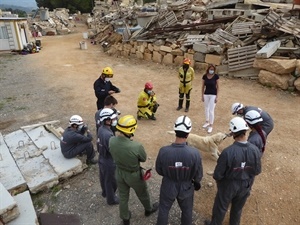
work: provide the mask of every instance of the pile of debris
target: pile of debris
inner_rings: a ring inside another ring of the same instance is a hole
[[[71,32],[70,28],[74,27],[75,25],[75,21],[74,17],[69,15],[69,10],[64,8],[58,8],[53,11],[49,11],[49,10],[50,9],[42,7],[35,11],[35,13],[30,22],[32,25],[31,29],[34,37],[50,35],[55,35],[59,34],[60,35],[67,34]]]
[[[104,2],[95,0],[95,5],[100,4],[100,7],[94,9],[93,17],[89,21],[90,32],[89,36],[93,38],[97,44],[101,45],[107,53],[148,60],[169,65],[182,63],[183,58],[189,58],[196,69],[210,63],[217,66],[219,74],[235,77],[245,77],[258,80],[265,85],[278,87],[288,91],[300,90],[300,61],[296,60],[300,55],[299,43],[300,29],[299,10],[291,4],[279,4],[254,0],[209,1],[205,0],[200,1],[180,0],[175,2],[166,3],[165,7],[157,6],[155,12],[142,12],[140,8],[134,6],[113,4],[108,13],[103,9]],[[274,71],[274,63],[278,68]]]

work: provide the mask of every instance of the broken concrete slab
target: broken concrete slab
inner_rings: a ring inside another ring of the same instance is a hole
[[[9,222],[18,217],[20,213],[16,202],[12,196],[10,194],[5,188],[1,182],[0,185],[0,191],[1,195],[0,202],[0,216],[4,222],[5,223]]]
[[[257,52],[255,57],[258,58],[268,58],[272,56],[280,46],[281,45],[281,41],[273,41],[268,43],[262,48]]]
[[[29,191],[25,191],[25,192],[19,194],[13,197],[16,202],[17,203],[20,214],[17,218],[8,223],[7,225],[39,225],[37,217],[33,204]]]
[[[43,156],[47,159],[60,179],[62,178],[64,179],[79,173],[83,171],[82,163],[79,159],[75,158],[69,159],[64,158],[61,152],[60,144],[60,140],[52,133],[48,132],[42,125],[33,129],[25,129],[25,131],[30,138],[39,149],[45,149],[43,152]]]
[[[19,130],[4,136],[4,140],[13,156],[27,184],[29,189],[32,193],[36,193],[46,188],[50,188],[58,183],[58,176],[49,163],[47,159],[42,155],[44,149],[37,148],[33,142],[27,134],[23,130]]]
[[[0,149],[1,147],[0,156],[0,181],[8,191],[13,192],[22,192],[26,190],[27,186],[26,182],[9,150],[7,146],[4,141],[2,134],[0,132]]]

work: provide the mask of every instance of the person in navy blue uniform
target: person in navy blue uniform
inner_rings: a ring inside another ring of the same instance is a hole
[[[204,225],[222,225],[225,215],[230,204],[231,203],[229,225],[239,225],[243,208],[249,195],[256,176],[261,173],[261,154],[259,149],[254,145],[248,142],[247,139],[246,133],[249,128],[245,120],[240,117],[234,117],[230,122],[230,130],[234,140],[234,143],[223,150],[218,159],[214,172],[213,177],[216,181],[218,190],[216,195],[212,212],[212,221],[206,220]]]
[[[104,101],[106,97],[115,93],[119,93],[120,91],[120,89],[118,87],[114,86],[110,80],[112,77],[113,79],[113,70],[109,67],[105,67],[102,72],[102,73],[98,79],[94,82],[94,89],[95,95],[97,98],[97,109],[99,110],[103,108],[104,108]]]
[[[187,144],[186,140],[192,128],[191,120],[186,116],[179,116],[175,123],[174,130],[176,135],[175,142],[170,145],[162,147],[159,151],[156,161],[156,172],[163,177],[160,189],[159,211],[157,221],[157,225],[167,225],[169,212],[176,199],[182,212],[181,215],[181,225],[192,225],[192,214],[194,199],[194,191],[200,190],[201,186],[200,182],[203,176],[202,160],[198,149],[192,147]]]

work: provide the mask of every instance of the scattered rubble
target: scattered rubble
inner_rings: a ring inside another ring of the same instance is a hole
[[[295,84],[300,82],[299,73],[296,69],[296,63],[289,69],[282,68],[283,72],[270,71],[254,64],[260,57],[265,60],[264,65],[272,65],[274,58],[278,63],[283,64],[288,60],[295,61],[300,55],[299,45],[300,29],[299,11],[292,10],[292,2],[288,0],[281,4],[276,1],[261,2],[256,0],[240,1],[235,0],[227,1],[215,0],[211,1],[205,0],[200,1],[181,0],[174,2],[165,2],[160,5],[156,4],[150,6],[146,4],[143,7],[124,2],[118,5],[114,2],[95,1],[95,7],[92,15],[87,21],[89,29],[88,34],[94,44],[100,44],[105,52],[111,55],[120,55],[124,57],[134,57],[168,65],[181,65],[183,58],[190,58],[195,69],[202,68],[209,63],[216,64],[219,75],[227,75],[233,77],[256,79],[264,85],[277,87],[289,91],[300,90]],[[147,7],[153,7],[151,11],[147,12]]]

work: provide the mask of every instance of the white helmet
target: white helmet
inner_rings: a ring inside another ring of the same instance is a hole
[[[72,125],[73,124],[82,125],[83,124],[83,120],[81,116],[77,115],[73,115],[73,117],[72,115],[69,121],[69,124]]]
[[[111,108],[105,108],[101,110],[100,115],[100,120],[101,122],[105,120],[106,119],[115,119],[117,116]]]
[[[174,125],[174,131],[181,131],[186,133],[190,133],[190,132],[192,129],[192,123],[189,117],[185,116],[182,116],[178,117]]]
[[[255,110],[251,110],[249,111],[245,114],[244,118],[247,123],[252,125],[260,122],[264,120],[262,118],[260,114],[260,113]]]
[[[248,130],[249,128],[246,122],[243,118],[239,117],[234,117],[230,122],[230,126],[229,130],[234,133],[244,130]]]
[[[242,103],[234,103],[233,105],[232,103],[231,111],[233,115],[237,114],[238,111],[244,107]]]

